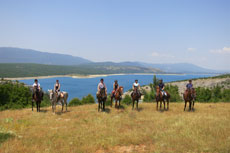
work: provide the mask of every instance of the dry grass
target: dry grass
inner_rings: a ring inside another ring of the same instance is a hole
[[[140,103],[140,111],[132,110],[130,106],[123,109],[117,110],[108,106],[106,112],[97,113],[97,105],[88,105],[69,108],[69,112],[63,113],[58,113],[55,115],[51,112],[51,108],[43,108],[43,112],[39,113],[30,111],[32,109],[16,110],[11,110],[0,112],[0,133],[11,135],[4,140],[0,145],[0,152],[17,153],[27,153],[31,152],[36,153],[56,152],[59,153],[82,152],[96,152],[98,153],[109,152],[173,152],[177,153],[184,152],[230,152],[230,103],[205,104],[197,103],[195,105],[196,110],[193,112],[183,111],[183,103],[171,103],[169,111],[156,111],[154,103]],[[61,111],[60,106],[56,111]]]

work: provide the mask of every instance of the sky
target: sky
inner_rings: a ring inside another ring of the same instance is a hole
[[[31,49],[47,52],[68,54],[85,58],[96,62],[111,61],[115,62],[130,61],[136,61],[152,63],[191,63],[206,68],[221,70],[230,70],[230,0],[80,0],[0,0],[0,47],[15,47]]]

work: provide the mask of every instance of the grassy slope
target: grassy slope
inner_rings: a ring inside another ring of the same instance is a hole
[[[106,65],[89,64],[87,65],[67,66],[55,65],[33,64],[27,64],[29,63],[23,64],[22,63],[18,64],[11,63],[9,64],[1,64],[0,62],[0,77],[29,77],[38,76],[57,75],[78,74],[82,75],[97,74],[106,74],[127,73],[148,73],[161,72],[161,71],[156,69],[150,68],[146,68],[133,66],[129,66],[111,65],[110,66]]]
[[[196,103],[194,112],[183,111],[183,103],[171,103],[169,111],[162,112],[155,110],[155,104],[151,103],[140,103],[140,111],[132,111],[130,106],[124,109],[118,110],[108,107],[107,112],[97,113],[97,105],[88,105],[69,108],[69,112],[61,114],[53,115],[50,108],[44,108],[42,113],[33,112],[29,109],[19,110],[9,110],[0,112],[0,130],[7,132],[11,131],[13,137],[8,139],[0,145],[0,152],[17,152],[21,153],[30,152],[42,153],[47,152],[57,152],[61,153],[74,152],[138,152],[224,152],[230,152],[230,103],[204,104]],[[56,111],[59,112],[60,108]]]

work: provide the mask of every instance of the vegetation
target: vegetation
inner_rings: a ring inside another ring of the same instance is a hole
[[[121,103],[123,104],[130,105],[132,102],[131,96],[129,95],[125,95],[125,97],[123,98]]]
[[[7,77],[11,78],[20,77],[31,77],[38,76],[59,75],[70,75],[75,74],[80,75],[101,74],[107,74],[128,73],[148,73],[161,72],[161,71],[151,68],[146,68],[134,66],[111,65],[109,66],[101,64],[89,64],[72,66],[52,65],[39,64],[21,63],[8,63],[6,64],[0,63],[0,78],[4,78]]]
[[[0,86],[0,110],[11,109],[19,109],[24,108],[31,107],[32,97],[32,92],[29,87],[26,87],[23,83],[8,81],[1,81]],[[47,94],[44,94],[44,96],[43,100],[41,104],[42,107],[47,106],[50,104],[49,97]]]
[[[87,104],[94,104],[95,102],[95,101],[94,97],[90,94],[82,98],[82,100],[78,99],[79,98],[74,98],[69,102],[68,106],[75,106]]]
[[[70,107],[68,112],[57,115],[53,115],[52,111],[50,107],[41,109],[46,110],[41,113],[33,112],[29,109],[17,110],[9,110],[0,112],[0,129],[6,133],[11,133],[15,137],[4,136],[4,142],[2,141],[0,147],[0,152],[24,153],[31,152],[41,153],[46,152],[53,153],[57,152],[61,153],[86,152],[162,152],[166,153],[195,152],[217,152],[224,153],[230,152],[230,143],[229,139],[230,131],[230,117],[229,115],[230,103],[215,103],[209,104],[195,103],[195,112],[183,111],[184,103],[170,103],[170,111],[156,111],[155,104],[149,103],[140,103],[139,107],[140,111],[132,110],[131,106],[119,110],[114,108],[106,107],[110,111],[104,112],[98,112],[96,104],[74,107]],[[61,106],[57,106],[57,111],[61,111]]]
[[[196,96],[196,101],[203,102],[229,102],[230,100],[230,89],[226,89],[222,88],[221,87],[217,85],[218,86],[213,86],[215,87],[208,89],[210,88],[199,87],[194,90],[196,90],[197,98]]]

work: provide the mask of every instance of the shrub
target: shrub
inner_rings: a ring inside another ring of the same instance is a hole
[[[123,98],[122,103],[127,104],[125,105],[130,105],[132,102],[131,96],[129,95],[125,95],[124,100]]]
[[[84,104],[94,104],[95,102],[95,101],[94,97],[90,94],[86,95],[88,96],[83,97],[81,103]]]
[[[68,106],[75,106],[82,105],[81,101],[79,101],[81,100],[77,98],[73,98],[69,103]]]
[[[178,102],[182,101],[182,100],[179,94],[178,87],[179,86],[173,85],[166,85],[165,87],[165,91],[167,91],[170,95],[170,102]]]

